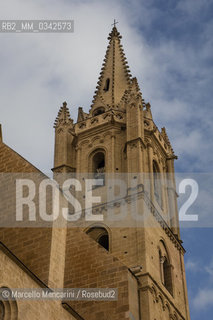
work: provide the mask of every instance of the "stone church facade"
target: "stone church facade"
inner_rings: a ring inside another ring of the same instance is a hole
[[[146,219],[113,223],[104,218],[101,222],[89,222],[83,226],[70,227],[65,223],[62,227],[53,222],[50,227],[10,227],[0,229],[0,288],[6,288],[73,288],[118,288],[118,299],[114,301],[66,301],[0,300],[0,319],[52,319],[116,320],[120,319],[139,320],[190,320],[184,264],[184,249],[180,238],[177,203],[177,196],[175,188],[174,162],[176,158],[165,129],[159,130],[153,120],[150,104],[144,101],[136,78],[131,76],[121,42],[121,36],[115,25],[108,37],[109,42],[92,104],[88,113],[79,107],[77,122],[72,121],[66,102],[64,102],[55,121],[55,150],[53,175],[61,186],[63,177],[75,177],[84,182],[86,175],[103,180],[103,186],[93,189],[94,195],[102,195],[102,201],[91,209],[93,214],[102,214],[105,218],[110,208],[106,197],[109,176],[125,178],[126,192],[121,201],[116,198],[113,203],[114,213],[119,214],[125,203],[129,216],[132,209],[132,200],[136,201],[141,215],[148,213]],[[41,180],[45,176],[36,168],[4,143],[1,132],[0,139],[0,173],[15,173],[38,174]],[[9,215],[13,212],[12,202],[4,206]],[[12,182],[8,181],[8,189],[12,188]],[[129,182],[135,181],[134,188]]]

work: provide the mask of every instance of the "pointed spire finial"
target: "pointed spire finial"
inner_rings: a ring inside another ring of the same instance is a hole
[[[114,37],[117,37],[119,39],[123,38],[122,37],[118,31],[116,27],[116,23],[117,25],[118,23],[115,18],[114,21],[112,25],[113,27],[111,32],[108,37],[108,40],[110,40]]]
[[[73,120],[70,117],[69,109],[67,107],[67,103],[65,102],[63,102],[63,106],[59,109],[58,116],[57,116],[54,124],[54,128],[56,128],[60,126],[61,125],[71,125],[73,124]]]
[[[174,155],[174,151],[172,147],[166,131],[166,128],[164,127],[162,128],[161,129],[161,134],[163,137],[165,141],[169,147],[171,151],[172,155]]]

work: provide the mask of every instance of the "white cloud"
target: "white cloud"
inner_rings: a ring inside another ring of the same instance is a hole
[[[196,262],[189,259],[188,259],[185,264],[185,267],[186,271],[192,272],[196,272],[200,271],[200,268],[199,263],[197,260]]]
[[[209,265],[205,266],[203,265],[204,263],[200,261],[196,261],[188,259],[185,265],[187,273],[192,272],[196,273],[195,274],[199,272],[199,277],[202,277],[206,272],[208,276],[207,281],[207,285],[200,288],[197,291],[193,296],[192,300],[192,304],[195,309],[200,311],[206,308],[213,307],[213,287],[211,286],[213,278],[213,260],[210,261]]]
[[[212,280],[213,282],[213,259],[212,259],[209,265],[205,267],[205,271],[209,274],[210,278],[210,280]]]
[[[199,291],[193,300],[193,305],[195,308],[196,309],[204,309],[208,307],[213,305],[213,289],[207,289],[203,288],[205,289],[200,289]]]

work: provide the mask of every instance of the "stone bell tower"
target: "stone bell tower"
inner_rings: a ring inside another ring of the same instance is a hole
[[[139,223],[123,225],[118,223],[114,226],[106,222],[102,223],[92,223],[83,231],[129,268],[137,279],[138,287],[138,307],[133,319],[155,320],[172,319],[190,319],[189,312],[184,266],[184,249],[180,239],[174,171],[174,162],[176,158],[167,135],[165,127],[159,130],[153,120],[150,104],[144,101],[136,78],[131,76],[121,42],[121,36],[115,25],[108,37],[109,42],[92,104],[88,113],[79,108],[76,124],[71,118],[65,102],[61,108],[55,123],[55,148],[54,173],[70,173],[83,174],[90,173],[99,178],[108,174],[123,175],[129,175],[137,180],[136,188],[131,189],[129,184],[127,193],[124,197],[130,212],[132,193],[138,200],[138,207],[141,215],[148,211],[147,218]],[[106,201],[96,205],[96,211],[107,213],[108,207]],[[107,191],[107,182],[102,187],[95,189],[95,193]],[[123,204],[114,207],[119,213]],[[147,190],[145,180],[149,181]]]

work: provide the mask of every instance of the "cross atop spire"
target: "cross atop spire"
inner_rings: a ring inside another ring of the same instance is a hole
[[[112,25],[115,27],[117,26],[115,25],[119,23],[117,20],[117,23],[115,18],[114,21]]]

